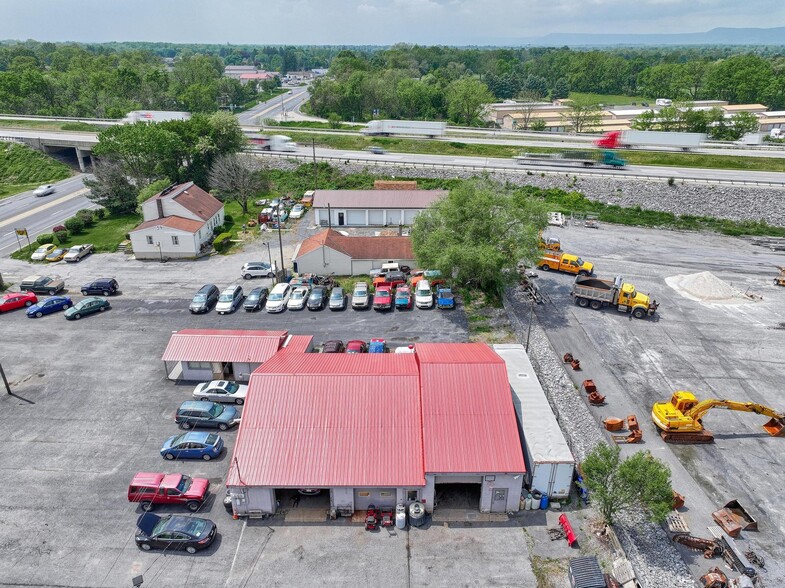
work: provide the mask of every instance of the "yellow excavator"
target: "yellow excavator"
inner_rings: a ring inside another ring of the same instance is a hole
[[[654,423],[660,430],[660,435],[666,442],[680,444],[688,444],[709,443],[713,442],[713,434],[702,426],[702,418],[710,409],[719,408],[735,411],[750,412],[770,417],[763,427],[769,435],[777,437],[785,436],[785,414],[780,413],[769,407],[751,402],[742,402],[727,400],[711,399],[700,401],[689,391],[675,391],[669,402],[655,403],[652,409],[652,418]]]

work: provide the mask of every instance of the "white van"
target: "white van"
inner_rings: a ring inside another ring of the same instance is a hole
[[[278,283],[272,290],[268,296],[266,306],[265,308],[268,313],[276,313],[283,312],[287,305],[291,289],[288,283]]]
[[[415,291],[415,306],[418,308],[431,308],[434,302],[433,297],[433,293],[430,284],[427,280],[423,279],[417,283]]]

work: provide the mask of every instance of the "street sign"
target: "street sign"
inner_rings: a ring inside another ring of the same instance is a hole
[[[16,228],[18,229],[15,229],[17,235],[20,236],[28,236],[27,229],[23,228],[22,229]]]

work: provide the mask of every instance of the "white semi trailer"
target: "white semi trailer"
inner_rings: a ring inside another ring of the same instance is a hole
[[[137,122],[141,122],[154,123],[175,120],[189,120],[191,116],[190,112],[167,111],[141,110],[129,112],[122,120],[123,124],[133,124]]]
[[[404,135],[423,136],[432,138],[441,137],[446,134],[446,123],[441,122],[423,121],[391,120],[375,120],[369,122],[366,127],[361,132],[365,135],[395,136],[400,135]]]

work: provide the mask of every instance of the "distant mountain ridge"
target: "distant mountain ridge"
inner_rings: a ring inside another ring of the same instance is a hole
[[[527,45],[556,47],[565,46],[606,46],[621,45],[626,46],[649,45],[785,45],[785,27],[767,28],[734,28],[722,27],[703,32],[663,34],[634,34],[552,33],[542,37],[521,39],[520,44]]]

